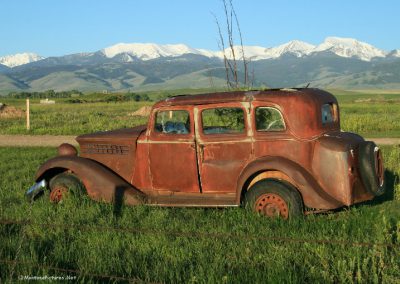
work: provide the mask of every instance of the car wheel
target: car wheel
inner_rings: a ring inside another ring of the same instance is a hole
[[[298,191],[292,185],[276,180],[261,180],[254,184],[245,194],[245,207],[267,217],[277,217],[285,219],[303,215],[303,204],[302,199]]]
[[[50,201],[54,203],[58,203],[65,199],[67,195],[71,193],[74,195],[79,195],[83,192],[84,188],[82,183],[79,178],[75,175],[70,173],[63,173],[57,175],[51,179],[49,184],[50,192]]]
[[[359,169],[362,181],[367,190],[372,194],[376,196],[382,195],[385,190],[385,183],[384,172],[383,159],[381,151],[376,145],[376,144],[370,141],[364,141],[359,146],[359,159],[358,157],[359,165]]]

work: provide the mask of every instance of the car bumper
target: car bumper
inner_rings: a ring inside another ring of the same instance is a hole
[[[35,184],[29,188],[25,194],[26,198],[30,201],[34,200],[36,196],[37,196],[44,191],[45,188],[47,188],[47,184],[46,180],[43,179]]]

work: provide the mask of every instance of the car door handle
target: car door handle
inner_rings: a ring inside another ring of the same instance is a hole
[[[204,149],[205,145],[201,144],[199,144],[199,151],[200,161],[203,162],[204,160]]]

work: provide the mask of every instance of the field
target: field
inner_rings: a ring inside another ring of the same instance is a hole
[[[5,163],[0,163],[0,217],[0,279],[17,279],[24,276],[55,276],[74,277],[83,282],[122,281],[185,283],[267,283],[310,283],[319,282],[396,283],[400,276],[399,256],[400,250],[400,187],[398,183],[400,172],[400,148],[396,146],[382,148],[387,165],[388,193],[372,202],[343,209],[335,213],[314,215],[289,221],[269,220],[247,212],[242,208],[222,209],[188,209],[147,207],[143,206],[116,208],[112,205],[99,203],[86,199],[71,198],[58,205],[49,204],[47,195],[31,205],[24,200],[24,192],[32,183],[35,171],[42,162],[55,154],[55,148],[0,148],[0,156]]]
[[[90,102],[94,100],[89,94],[83,97],[89,101],[87,103],[79,104],[68,103],[66,99],[56,99],[56,105],[40,105],[38,99],[32,100],[31,111],[31,130],[27,131],[25,127],[25,118],[18,118],[0,119],[0,134],[27,134],[38,135],[42,134],[61,135],[76,135],[103,130],[108,130],[139,125],[148,122],[146,117],[128,115],[145,105],[151,105],[156,101],[161,98],[175,93],[150,93],[149,97],[154,101],[146,102]],[[354,92],[331,90],[338,97],[341,113],[341,124],[342,130],[358,133],[366,137],[400,137],[400,92],[376,93],[366,92]],[[3,98],[2,102],[25,109],[25,99],[11,99]],[[178,95],[185,91],[178,91]],[[184,90],[189,92],[193,90]]]
[[[376,200],[325,214],[310,215],[288,221],[266,219],[240,208],[218,209],[159,208],[142,206],[122,207],[95,202],[87,198],[70,198],[58,205],[48,203],[48,194],[30,205],[24,198],[25,190],[32,185],[35,172],[40,164],[56,154],[56,148],[32,148],[0,147],[0,276],[0,282],[13,282],[26,276],[64,277],[84,283],[91,282],[240,283],[398,283],[400,276],[400,145],[382,147],[386,168],[387,192]],[[145,124],[148,118],[129,115],[144,105],[152,105],[157,98],[165,97],[165,93],[154,93],[149,95],[153,102],[94,102],[94,96],[86,95],[87,102],[76,104],[60,98],[55,105],[40,105],[38,100],[31,100],[31,131],[25,130],[25,118],[0,119],[0,134],[32,134],[73,135]],[[400,137],[400,92],[341,91],[331,90],[337,96],[340,105],[342,129],[370,137]],[[2,98],[1,102],[24,109],[26,100]]]

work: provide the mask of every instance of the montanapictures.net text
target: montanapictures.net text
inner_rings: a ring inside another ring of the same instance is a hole
[[[45,280],[52,281],[56,281],[75,280],[78,278],[75,276],[49,276],[45,275],[47,276],[19,276],[18,280],[42,280],[47,281]]]

